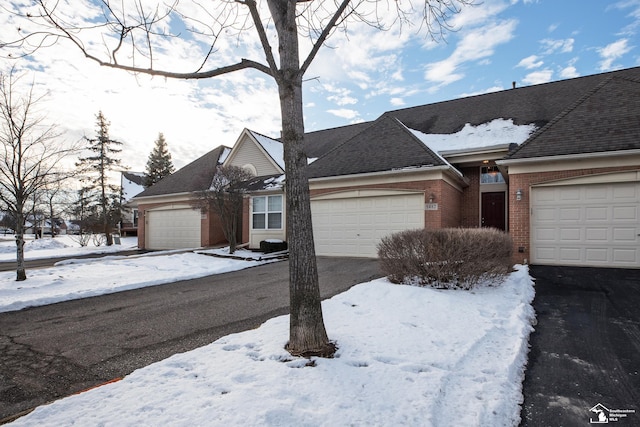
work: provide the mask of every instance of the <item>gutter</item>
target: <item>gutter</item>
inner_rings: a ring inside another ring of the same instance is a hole
[[[510,159],[496,160],[495,163],[500,166],[505,166],[525,164],[531,164],[539,162],[560,161],[583,160],[611,157],[617,157],[635,155],[640,155],[640,149],[634,149],[632,150],[604,151],[599,152],[552,156],[536,157],[517,159]]]

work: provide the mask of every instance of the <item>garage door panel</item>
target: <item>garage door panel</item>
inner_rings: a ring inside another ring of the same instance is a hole
[[[562,241],[576,241],[578,242],[582,240],[581,232],[582,230],[578,228],[564,228],[560,230],[560,232],[559,236]]]
[[[633,201],[638,199],[638,193],[640,190],[636,188],[633,184],[622,184],[624,185],[619,185],[614,188],[613,193],[613,200],[622,202],[627,201]]]
[[[531,195],[531,262],[540,264],[575,265],[615,267],[640,267],[640,240],[638,236],[640,232],[640,182],[622,183],[563,185],[533,188]]]
[[[613,250],[613,257],[614,261],[618,263],[622,263],[635,264],[638,259],[638,251],[632,248],[626,249],[622,249],[618,248]]]
[[[595,263],[602,263],[606,262],[609,257],[609,252],[605,246],[600,248],[587,248],[583,251],[585,251],[585,261]]]
[[[637,207],[633,206],[620,206],[613,208],[613,217],[614,221],[625,221],[630,220],[632,221],[637,220]]]
[[[609,219],[608,212],[610,210],[606,207],[600,207],[587,206],[585,209],[585,219],[588,221],[606,221]]]
[[[580,192],[575,189],[571,187],[565,187],[560,189],[558,196],[559,199],[565,201],[576,201],[580,200],[581,196]]]
[[[600,243],[609,239],[608,235],[609,235],[609,228],[597,228],[591,227],[586,229],[586,240],[589,242],[595,242]]]
[[[636,228],[613,228],[613,238],[614,242],[635,242],[637,239],[636,232]]]
[[[394,232],[414,228],[424,228],[424,195],[416,193],[409,194],[403,193],[398,195],[370,196],[323,200],[315,200],[311,202],[316,251],[318,255],[354,256],[359,257],[377,257],[377,245],[382,238]]]
[[[564,207],[559,209],[558,216],[554,215],[554,219],[556,216],[561,221],[575,221],[580,220],[581,216],[581,210],[576,208],[571,207],[571,208]]]

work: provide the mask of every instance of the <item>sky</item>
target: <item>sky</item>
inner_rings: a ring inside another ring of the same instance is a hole
[[[519,425],[522,400],[522,381],[527,360],[528,340],[536,319],[532,305],[535,286],[526,266],[517,265],[501,284],[481,284],[472,291],[435,289],[393,284],[384,278],[360,284],[322,303],[324,321],[329,335],[339,346],[334,358],[293,358],[284,348],[288,338],[289,316],[274,317],[255,329],[223,337],[213,343],[185,353],[178,354],[138,370],[120,380],[42,406],[15,421],[12,426],[72,425],[137,426],[247,425],[252,426],[330,426],[343,425],[500,426]],[[234,260],[191,253],[160,253],[153,256],[107,257],[89,260],[66,260],[50,268],[32,270],[26,282],[15,282],[13,272],[0,273],[0,311],[135,288],[165,284],[184,278],[246,268],[260,262]],[[28,242],[25,248],[28,259],[47,257],[52,250],[68,255],[97,250],[91,247],[79,248],[67,235]],[[576,408],[587,419],[594,403],[575,398]],[[114,271],[127,271],[116,279],[117,288],[110,279]],[[13,242],[0,240],[0,253]]]
[[[419,6],[412,16],[413,25],[392,24],[396,3],[408,8],[411,2],[375,2],[381,22],[389,24],[386,32],[353,20],[332,35],[305,75],[303,95],[306,132],[373,120],[387,111],[512,88],[512,84],[524,86],[640,66],[640,0],[486,0],[465,8],[448,21],[453,30],[434,41],[419,23]],[[40,107],[70,142],[95,135],[97,111],[102,111],[111,124],[109,136],[124,143],[121,155],[125,168],[142,172],[159,133],[163,132],[175,166],[179,168],[220,145],[233,146],[244,127],[274,138],[280,136],[279,102],[275,83],[265,74],[250,69],[211,79],[199,80],[166,79],[104,68],[85,58],[69,41],[59,41],[18,60],[20,49],[6,46],[0,49],[0,71],[6,73],[13,65],[24,77],[21,82],[34,84],[37,91],[49,94]],[[195,2],[181,2],[183,14],[195,18],[185,23],[173,17],[161,30],[180,35],[155,43],[154,67],[168,71],[191,72],[198,67],[206,51],[204,43],[213,11],[197,10]],[[238,25],[224,29],[203,69],[236,63],[241,57],[265,62],[252,28],[240,32]],[[22,34],[41,29],[10,12],[35,13],[31,0],[9,0],[0,7],[0,42],[7,43]],[[80,24],[97,20],[100,12],[91,0],[62,0],[59,9],[67,21]],[[113,49],[115,40],[92,31],[80,34],[84,44],[99,56],[105,52],[104,41]],[[301,57],[309,51],[309,40],[301,36]],[[137,54],[135,63],[147,65],[144,56]],[[267,22],[268,40],[276,41]],[[128,51],[122,51],[121,62],[126,62]],[[315,8],[319,0],[303,4]],[[122,4],[134,4],[133,0],[124,0]],[[361,7],[370,8],[372,3],[363,3]],[[266,14],[264,0],[260,10]],[[187,29],[197,29],[197,35]]]

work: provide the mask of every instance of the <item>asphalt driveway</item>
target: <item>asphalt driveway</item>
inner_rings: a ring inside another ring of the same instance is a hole
[[[597,413],[590,410],[599,404],[598,409],[621,410],[604,414],[610,423],[620,426],[640,426],[640,270],[538,266],[530,266],[530,273],[535,279],[536,296],[534,302],[538,323],[530,339],[531,347],[524,385],[525,400],[522,412],[522,426],[586,426],[597,419]]]

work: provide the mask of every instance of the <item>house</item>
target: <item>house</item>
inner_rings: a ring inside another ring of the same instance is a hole
[[[149,249],[167,249],[194,248],[215,245],[226,241],[219,219],[213,212],[203,212],[191,206],[192,192],[205,190],[210,187],[217,166],[223,163],[230,151],[229,147],[220,146],[151,186],[133,198],[132,203],[137,206],[138,214],[138,247]]]
[[[639,223],[640,199],[640,67],[486,94],[387,112],[374,121],[305,134],[305,151],[309,159],[308,171],[315,242],[317,255],[376,257],[376,244],[388,233],[413,228],[470,227],[494,227],[508,231],[514,239],[514,261],[545,264],[640,267]],[[245,129],[223,164],[244,167],[255,175],[244,211],[242,241],[256,248],[262,239],[286,239],[282,146],[278,141]]]
[[[144,191],[144,182],[145,172],[139,172],[123,171],[121,174],[121,221],[119,225],[119,231],[122,236],[136,236],[138,223],[138,209],[130,204],[131,200],[137,195]]]

